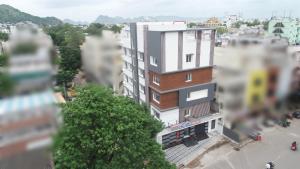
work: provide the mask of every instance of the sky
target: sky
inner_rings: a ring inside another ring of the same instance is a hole
[[[24,12],[43,17],[48,16],[54,16],[60,19],[70,19],[78,21],[83,21],[92,22],[100,15],[129,17],[146,16],[172,16],[195,17],[205,18],[214,16],[221,17],[230,14],[241,14],[245,18],[269,18],[273,15],[280,16],[286,15],[287,16],[300,17],[300,0],[223,0],[0,0],[0,4],[8,4]]]

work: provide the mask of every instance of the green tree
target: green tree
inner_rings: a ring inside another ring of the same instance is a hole
[[[162,128],[162,123],[158,121],[152,116],[147,108],[136,103],[131,99],[121,96],[114,96],[110,89],[93,85],[90,85],[77,90],[77,96],[74,101],[66,103],[63,107],[62,116],[63,114],[64,123],[54,140],[54,160],[55,168],[60,169],[143,169],[175,169],[175,167],[165,160],[164,154],[159,144],[155,141],[154,137]]]
[[[76,74],[77,74],[81,66],[81,55],[80,46],[84,40],[84,33],[82,29],[77,27],[75,27],[69,24],[65,24],[63,25],[48,27],[46,27],[45,30],[51,37],[53,40],[54,44],[58,46],[59,48],[60,53],[60,57],[56,55],[56,61],[60,60],[59,61],[59,71],[57,77],[57,84],[67,86],[67,83],[71,82]]]
[[[6,54],[0,54],[0,67],[2,67],[7,66],[8,62],[8,55]]]
[[[270,21],[264,21],[262,22],[263,26],[263,28],[266,32],[268,30],[269,22]]]
[[[191,23],[188,23],[187,27],[188,25],[188,28],[192,28],[197,26],[197,24],[193,22],[189,22]]]
[[[225,27],[217,27],[216,30],[218,35],[221,35],[228,32],[228,29]]]
[[[8,34],[6,33],[0,32],[0,41],[7,41],[8,39]]]
[[[103,24],[97,23],[93,23],[89,25],[85,32],[89,34],[90,35],[96,35],[100,36],[102,35],[102,31],[105,29],[107,29],[105,25]]]
[[[0,98],[3,97],[7,96],[11,94],[12,94],[14,87],[14,83],[10,76],[6,73],[0,72]]]
[[[111,31],[113,31],[115,33],[120,33],[122,29],[122,26],[114,25],[112,27],[111,25],[111,29],[110,27]]]

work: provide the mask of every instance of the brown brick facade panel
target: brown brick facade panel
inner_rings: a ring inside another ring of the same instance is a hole
[[[171,92],[162,94],[158,94],[160,95],[160,100],[158,104],[154,99],[153,101],[153,92],[159,93],[158,92],[151,90],[150,99],[149,99],[151,103],[152,104],[161,109],[161,110],[166,109],[173,108],[178,106],[178,99],[179,101],[178,91]]]
[[[7,125],[0,126],[0,132],[7,132],[20,129],[20,128],[24,128],[29,126],[33,126],[41,124],[45,124],[50,122],[54,120],[54,118],[49,115],[44,115],[42,116],[34,117],[27,119],[22,120],[7,124]]]
[[[181,88],[185,87],[192,86],[199,84],[206,83],[210,82],[212,79],[212,67],[207,67],[209,68],[204,68],[192,70],[185,71],[172,73],[164,74],[158,74],[154,72],[149,71],[149,80],[150,86],[151,86],[159,90],[163,91]],[[153,79],[154,75],[158,77],[160,80],[160,84],[158,85],[154,83],[153,84]],[[188,82],[186,81],[186,77],[188,73],[192,73],[192,80]]]
[[[21,153],[25,151],[28,144],[32,142],[42,140],[42,139],[46,139],[50,137],[49,135],[42,135],[44,136],[39,136],[25,140],[20,141],[12,144],[7,145],[3,147],[0,147],[0,158],[8,157],[15,154]]]

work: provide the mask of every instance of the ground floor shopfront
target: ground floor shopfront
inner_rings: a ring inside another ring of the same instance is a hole
[[[162,144],[163,149],[169,148],[179,144],[184,144],[187,146],[195,144],[198,141],[205,139],[209,137],[208,134],[211,132],[217,131],[222,134],[222,130],[223,122],[222,118],[220,115],[216,115],[212,117],[208,117],[204,119],[200,119],[196,121],[188,121],[178,124],[172,126],[168,128],[167,128],[160,133],[159,133],[157,137],[157,141],[161,144]]]

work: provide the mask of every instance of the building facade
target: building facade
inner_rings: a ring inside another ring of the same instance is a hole
[[[298,44],[300,43],[300,28],[299,21],[296,19],[288,17],[274,17],[269,21],[268,32],[271,36],[272,35],[283,37],[288,39],[289,43],[293,45]]]
[[[156,22],[154,23],[133,23],[128,27],[123,30],[121,35],[124,52],[124,94],[134,99],[140,103],[146,103],[150,108],[151,114],[164,123],[165,128],[157,137],[157,141],[162,144],[165,148],[181,143],[189,139],[202,139],[206,138],[208,132],[218,130],[219,128],[218,124],[223,123],[220,115],[213,104],[215,84],[212,81],[213,60],[215,36],[215,30],[210,28],[196,29],[187,29],[185,22],[180,22],[160,23]]]
[[[109,87],[117,94],[122,95],[123,93],[123,72],[122,70],[123,62],[121,54],[121,49],[120,45],[119,36],[110,31],[103,31],[102,37],[92,36],[86,36],[85,41],[81,47],[83,68],[88,80]]]

